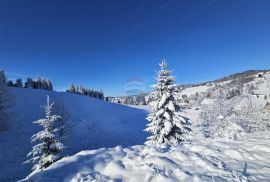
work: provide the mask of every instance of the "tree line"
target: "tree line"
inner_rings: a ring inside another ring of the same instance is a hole
[[[73,84],[72,83],[69,89],[67,89],[68,94],[69,93],[75,93],[75,94],[87,96],[99,99],[104,100],[104,94],[102,90],[95,90],[84,87],[83,85],[77,86]]]
[[[37,77],[39,78],[33,79],[29,77],[27,79],[24,83],[21,78],[16,79],[16,81],[14,82],[11,80],[7,80],[7,76],[6,78],[4,71],[0,71],[0,73],[4,83],[8,86],[11,87],[24,88],[41,89],[53,91],[53,85],[51,81],[51,80],[43,78]]]
[[[147,97],[147,99],[145,94],[142,94],[138,95],[130,96],[114,97],[106,97],[105,100],[108,101],[116,103],[118,103],[130,105],[147,105],[149,103],[148,100],[149,97]]]
[[[46,90],[53,91],[53,85],[51,81],[51,80],[39,77],[35,79],[28,77],[26,81],[24,83],[21,78],[16,79],[15,81],[9,80],[7,78],[4,72],[0,70],[0,75],[2,80],[4,84],[10,87],[23,88],[41,89]],[[70,88],[66,90],[66,92],[81,95],[87,96],[99,99],[104,100],[104,94],[102,90],[96,90],[84,87],[83,85],[77,86],[73,84],[71,84]]]

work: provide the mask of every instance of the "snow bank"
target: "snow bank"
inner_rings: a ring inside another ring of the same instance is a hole
[[[70,181],[122,181],[170,181],[263,181],[268,181],[270,178],[270,132],[265,132],[246,136],[234,142],[202,141],[194,141],[191,143],[185,143],[182,147],[164,149],[158,150],[143,146],[135,146],[128,148],[123,148],[119,146],[114,148],[87,151],[83,151],[73,156],[64,158],[54,164],[43,172],[31,174],[25,181],[49,181],[53,182]]]

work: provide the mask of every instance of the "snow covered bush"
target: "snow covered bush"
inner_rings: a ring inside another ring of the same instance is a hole
[[[212,92],[213,102],[203,105],[202,104],[203,111],[201,114],[201,119],[202,117],[204,128],[204,135],[207,137],[223,139],[228,140],[232,140],[237,139],[239,135],[240,136],[243,131],[242,127],[237,123],[236,115],[235,114],[234,107],[235,103],[237,103],[240,98],[228,99],[226,97],[228,92],[224,89],[218,88],[220,89],[214,90]]]
[[[228,139],[235,139],[244,132],[247,133],[253,133],[259,131],[263,131],[270,130],[270,110],[267,105],[264,108],[260,102],[261,101],[252,101],[252,95],[254,92],[255,86],[248,84],[246,87],[247,89],[245,93],[241,93],[239,89],[234,89],[236,88],[228,89],[227,85],[212,90],[213,99],[212,100],[213,102],[206,104],[202,105],[202,110],[201,117],[204,123],[205,131],[205,136],[208,137]]]
[[[6,84],[6,79],[5,75],[3,71],[0,71],[0,131],[6,130],[7,129],[9,124],[8,120],[10,119],[10,108],[14,100],[14,98]]]
[[[46,117],[33,122],[42,126],[43,130],[37,133],[32,136],[32,142],[36,142],[38,141],[42,142],[38,144],[33,147],[32,150],[27,156],[32,156],[32,158],[24,163],[28,163],[32,162],[36,164],[31,168],[34,170],[42,170],[46,168],[56,161],[60,159],[60,155],[59,154],[63,149],[64,148],[63,144],[58,141],[56,132],[57,133],[59,130],[59,128],[54,128],[54,122],[58,120],[60,116],[51,114],[52,110],[53,102],[51,105],[49,98],[49,96],[47,96],[47,103],[44,107],[45,115]]]
[[[181,107],[176,103],[175,94],[175,79],[172,75],[170,77],[171,71],[167,70],[167,65],[164,60],[160,65],[161,70],[158,73],[156,79],[158,83],[152,87],[154,87],[153,97],[154,101],[150,103],[152,111],[148,116],[147,119],[149,122],[145,130],[153,135],[147,138],[146,145],[159,144],[166,144],[175,145],[180,142],[189,139],[191,131],[190,124],[189,120],[181,115]]]
[[[226,141],[235,140],[239,138],[243,133],[244,130],[243,129],[235,120],[236,119],[233,114],[231,117],[227,118],[218,118],[218,123],[217,121],[216,125],[212,125],[214,126],[212,129],[212,134],[213,138],[220,139],[222,139]]]
[[[238,117],[238,121],[239,125],[241,125],[245,132],[249,133],[253,133],[257,131],[265,131],[270,130],[270,115],[269,108],[266,106],[265,108],[261,108],[255,105],[253,105],[246,103],[247,104],[242,107]]]

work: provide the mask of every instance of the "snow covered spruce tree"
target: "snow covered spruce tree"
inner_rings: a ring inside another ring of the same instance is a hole
[[[47,105],[43,106],[45,113],[45,118],[32,122],[40,125],[43,127],[43,131],[41,131],[37,133],[32,136],[32,142],[40,141],[41,143],[38,144],[33,147],[31,152],[27,155],[33,157],[29,160],[24,163],[28,163],[32,162],[36,164],[31,168],[34,170],[42,170],[46,168],[56,161],[60,159],[60,155],[59,154],[63,149],[64,147],[62,143],[61,144],[57,138],[57,136],[58,128],[54,128],[54,122],[61,118],[60,116],[51,114],[52,110],[52,107],[54,103],[50,103],[49,96],[47,96]]]
[[[157,84],[153,86],[154,90],[153,93],[153,97],[154,101],[150,103],[152,111],[148,116],[147,119],[149,122],[145,131],[151,133],[151,136],[147,138],[146,145],[158,145],[162,144],[177,145],[179,142],[187,140],[190,138],[191,131],[189,119],[185,118],[186,117],[181,116],[181,112],[182,108],[176,103],[175,92],[176,94],[175,85],[175,78],[171,75],[171,71],[167,70],[167,65],[164,60],[160,65],[161,70],[158,73],[156,78]]]

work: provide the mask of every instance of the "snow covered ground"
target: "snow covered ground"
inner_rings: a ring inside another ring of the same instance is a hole
[[[75,182],[80,181],[132,181],[160,181],[164,182],[171,181],[258,181],[269,181],[270,177],[270,132],[261,132],[243,135],[236,141],[226,141],[219,139],[205,138],[203,134],[204,130],[199,117],[201,110],[189,109],[184,112],[192,120],[194,136],[192,141],[184,143],[182,146],[159,149],[154,149],[141,145],[137,145],[125,148],[118,146],[114,148],[103,148],[96,150],[88,150],[82,151],[73,156],[64,158],[53,165],[43,172],[39,173],[33,173],[24,181],[71,181]]]
[[[213,98],[206,98],[200,101],[200,97],[205,96],[210,86],[200,86],[184,90],[181,94],[192,95],[199,93],[199,99],[195,103],[191,98],[190,106],[184,111],[183,115],[191,119],[194,137],[191,142],[178,147],[166,148],[159,150],[143,146],[147,134],[143,132],[147,122],[145,118],[149,110],[148,106],[128,106],[101,101],[87,97],[70,94],[27,89],[11,89],[16,96],[16,103],[13,109],[14,111],[13,124],[10,131],[0,134],[0,181],[14,181],[25,178],[30,172],[31,165],[21,165],[27,159],[26,155],[31,149],[30,137],[40,129],[37,125],[32,124],[33,121],[43,117],[42,109],[38,106],[46,104],[46,95],[50,95],[51,101],[64,106],[67,138],[63,141],[67,147],[63,155],[68,156],[57,162],[41,173],[32,173],[25,181],[129,181],[270,181],[270,131],[243,134],[239,139],[234,141],[223,138],[205,138],[205,127],[200,114],[206,109],[201,105],[209,105],[214,102]],[[263,106],[270,101],[269,82],[270,75],[266,75],[262,78],[257,78],[245,85],[243,94],[234,98],[241,98],[235,105],[243,106],[248,101],[252,106],[257,105]],[[248,90],[250,83],[255,86],[254,93],[250,94]]]
[[[140,145],[127,148],[123,148],[119,146],[107,149],[103,148],[96,150],[83,151],[73,156],[64,158],[54,164],[42,173],[32,173],[26,181],[48,181],[52,182],[69,181],[77,182],[78,181],[163,181],[219,181],[269,181],[270,177],[270,132],[264,132],[251,135],[247,135],[234,142],[224,142],[201,139],[197,139],[189,143],[184,143],[183,146],[169,148],[165,148],[161,150],[154,149]]]
[[[13,107],[13,113],[11,127],[9,131],[0,133],[0,181],[16,181],[25,178],[31,171],[31,164],[21,164],[27,160],[26,154],[31,151],[32,144],[30,142],[30,137],[35,133],[41,129],[37,124],[31,123],[39,118],[44,118],[44,114],[41,106],[46,103],[46,95],[50,95],[50,100],[57,105],[61,105],[61,108],[65,114],[65,133],[66,137],[63,142],[66,148],[63,154],[65,156],[72,155],[83,150],[96,149],[104,147],[113,147],[120,145],[126,147],[134,145],[143,144],[147,135],[143,130],[146,124],[145,118],[148,113],[144,110],[138,109],[99,100],[88,97],[73,94],[39,90],[16,88],[12,88],[12,91],[16,97],[16,102]]]

